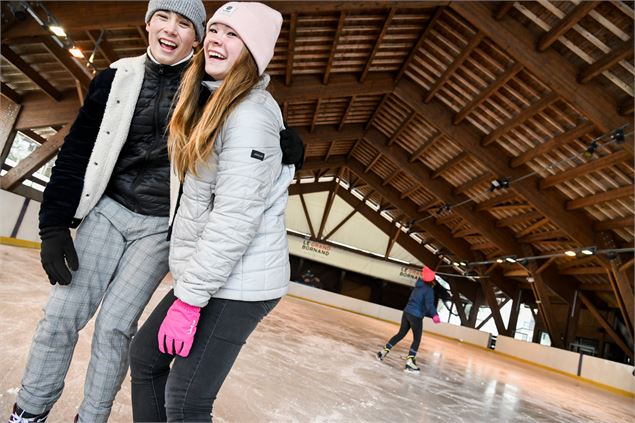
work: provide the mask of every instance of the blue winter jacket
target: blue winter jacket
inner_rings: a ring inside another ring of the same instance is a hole
[[[417,317],[422,318],[425,316],[432,317],[437,314],[438,314],[435,306],[433,285],[429,283],[424,283],[421,278],[418,278],[414,288],[411,293],[407,304],[404,310],[406,312]]]

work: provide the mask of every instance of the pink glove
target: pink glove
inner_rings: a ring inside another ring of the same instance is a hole
[[[438,315],[439,314],[435,315],[434,315],[432,319],[435,324],[439,324],[440,323],[440,319]]]
[[[184,302],[177,298],[169,309],[159,329],[158,338],[159,350],[163,353],[172,355],[176,354],[186,358],[189,354],[192,346],[197,324],[200,316],[200,307],[192,306]]]

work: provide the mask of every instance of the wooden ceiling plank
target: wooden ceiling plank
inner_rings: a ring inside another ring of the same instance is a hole
[[[516,63],[499,76],[488,86],[482,91],[460,111],[454,116],[453,121],[454,124],[458,124],[468,115],[501,87],[514,77],[524,67],[520,64]]]
[[[399,81],[414,58],[433,27],[438,20],[444,9],[443,7],[437,7],[431,18],[427,21],[423,30],[419,38],[416,43],[412,48],[409,53],[406,59],[403,63],[395,79],[395,83]]]
[[[391,137],[388,141],[387,145],[392,145],[396,140],[407,128],[410,124],[416,117],[416,112],[412,111],[414,112],[411,112],[407,119],[400,125],[398,129]]]
[[[515,192],[511,191],[510,192],[506,192],[480,202],[475,205],[475,211],[482,211],[487,210],[501,204],[518,198],[518,196]]]
[[[513,128],[521,124],[541,111],[556,101],[558,97],[555,93],[551,92],[546,96],[542,98],[537,102],[522,110],[502,125],[483,137],[481,144],[486,146],[494,142],[498,138]]]
[[[292,80],[293,66],[295,45],[298,13],[292,13],[290,19],[290,25],[288,37],[287,59],[285,77],[285,86],[289,86]]]
[[[471,157],[469,153],[465,152],[461,152],[461,153],[453,158],[443,165],[432,174],[432,179],[437,179],[446,172],[450,170],[455,166],[465,161]]]
[[[59,131],[54,135],[49,138],[47,142],[36,148],[33,152],[5,174],[0,180],[0,188],[9,191],[11,191],[18,187],[23,181],[34,173],[53,157],[57,154],[59,149],[64,141],[64,137],[68,134],[71,124],[67,124]]]
[[[426,103],[430,102],[438,91],[464,62],[467,58],[481,42],[485,35],[480,31],[472,37],[466,46],[456,58],[453,58],[450,64],[429,90],[424,100]]]
[[[592,160],[586,163],[567,170],[555,175],[549,176],[540,181],[539,185],[540,189],[546,189],[553,186],[590,173],[591,172],[598,172],[608,167],[623,161],[631,162],[632,160],[631,154],[624,150],[620,150],[600,158]]]
[[[479,144],[480,135],[476,128],[465,123],[453,125],[451,121],[451,114],[447,108],[438,102],[423,103],[421,93],[413,82],[404,79],[397,84],[394,94],[419,113],[427,118],[429,122],[434,122],[434,126],[459,145],[462,149],[480,160],[484,167],[495,175],[508,176],[512,181],[526,176],[532,170],[524,166],[514,169],[510,168],[506,158],[507,153],[503,149],[496,145],[485,148]],[[536,186],[536,178],[527,178],[513,183],[509,188],[515,191],[546,217],[563,230],[573,239],[577,240],[582,245],[591,245],[593,240],[591,219],[585,213],[568,211],[564,209],[565,198],[559,193],[554,190],[540,191]]]
[[[566,144],[582,136],[593,129],[593,124],[587,121],[534,147],[516,157],[512,158],[510,163],[510,167],[514,168],[522,165],[558,147]]]
[[[585,66],[580,71],[577,78],[579,82],[583,84],[587,83],[604,72],[616,65],[623,60],[629,60],[633,57],[634,51],[633,44],[633,40],[629,39],[613,50],[601,57],[593,63]]]
[[[43,91],[53,99],[59,102],[62,98],[62,94],[37,72],[6,44],[2,43],[0,47],[0,54],[10,63],[34,83]]]
[[[368,74],[373,61],[386,34],[389,28],[397,9],[393,7],[391,8],[387,17],[374,45],[373,49],[367,61],[360,77],[360,82],[364,82]]]
[[[519,22],[511,19],[497,21],[492,18],[490,6],[484,2],[453,2],[449,5],[462,16],[486,34],[501,50],[505,51],[559,95],[577,108],[588,117],[601,132],[606,132],[633,122],[633,117],[623,117],[618,114],[616,102],[605,88],[593,81],[584,85],[577,83],[577,70],[574,64],[553,49],[540,53],[534,49],[534,37],[529,29]],[[633,146],[627,143],[626,148],[632,152]]]
[[[541,36],[537,44],[537,50],[543,52],[549,48],[552,44],[558,40],[558,38],[572,28],[592,10],[601,2],[595,1],[582,1],[574,8],[572,12],[567,15],[556,25],[550,30]]]
[[[466,192],[477,186],[481,185],[484,182],[491,182],[494,178],[491,173],[488,171],[483,174],[475,178],[471,179],[467,182],[454,189],[453,194],[458,195]]]
[[[567,210],[574,210],[604,202],[627,197],[633,196],[633,185],[629,185],[588,196],[579,199],[567,201],[566,206]]]

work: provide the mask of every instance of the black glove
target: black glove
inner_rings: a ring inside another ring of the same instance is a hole
[[[70,229],[65,227],[47,227],[40,230],[41,244],[41,263],[48,276],[49,280],[52,285],[58,282],[61,286],[70,284],[72,277],[69,268],[75,272],[79,266],[77,254],[70,233]]]
[[[285,129],[280,132],[280,144],[283,155],[282,162],[284,164],[292,164],[295,166],[295,170],[298,171],[302,168],[304,161],[304,145],[302,140],[295,130],[293,128],[289,128],[285,122]]]

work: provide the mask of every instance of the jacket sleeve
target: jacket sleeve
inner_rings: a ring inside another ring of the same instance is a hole
[[[50,179],[43,193],[43,200],[39,215],[39,228],[55,226],[76,227],[80,222],[73,219],[80,200],[86,169],[99,131],[115,71],[114,69],[107,69],[100,73],[91,82],[84,103],[70,129],[58,154]]]
[[[213,206],[201,236],[197,241],[194,254],[189,258],[182,276],[175,283],[175,295],[183,301],[194,306],[204,307],[215,292],[223,286],[253,240],[260,226],[267,204],[267,200],[274,183],[281,171],[281,151],[279,141],[280,122],[273,112],[271,105],[246,102],[237,107],[224,126],[219,138],[223,140],[219,155]]]
[[[434,292],[432,286],[429,286],[425,293],[424,300],[425,308],[427,312],[423,314],[432,317],[438,314],[435,304],[434,297],[435,299]]]

